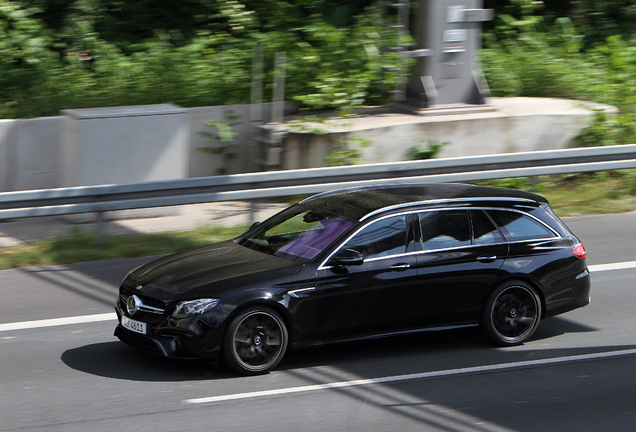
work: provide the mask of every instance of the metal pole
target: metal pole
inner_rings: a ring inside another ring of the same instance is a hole
[[[250,128],[251,144],[248,149],[247,168],[246,172],[250,172],[250,161],[252,161],[252,166],[256,165],[256,170],[260,167],[259,161],[264,157],[263,144],[260,140],[262,133],[260,126],[264,124],[263,105],[263,49],[260,47],[256,47],[253,54],[252,73],[251,99],[250,110]],[[257,200],[250,200],[248,208],[248,226],[251,226],[255,221],[259,205]]]
[[[263,51],[261,47],[256,47],[253,54],[252,73],[251,98],[250,113],[250,122],[255,123],[255,122],[262,123],[263,119],[262,94],[263,94]]]
[[[400,2],[404,6],[399,7],[397,12],[399,16],[397,30],[397,46],[405,46],[405,50],[408,50],[408,45],[406,42],[409,35],[410,4],[408,0],[403,0]],[[397,77],[396,96],[396,100],[402,101],[407,99],[407,63],[407,57],[399,54],[398,61],[398,67],[400,70]]]
[[[275,73],[274,80],[273,99],[272,122],[279,124],[284,123],[284,96],[285,90],[286,68],[286,52],[277,52],[275,55]]]
[[[281,164],[281,152],[283,151],[282,142],[282,136],[283,132],[282,127],[284,123],[284,99],[286,71],[286,52],[277,52],[275,56],[274,86],[272,100],[272,118],[271,127],[269,131],[270,140],[266,161],[268,169],[279,169]]]

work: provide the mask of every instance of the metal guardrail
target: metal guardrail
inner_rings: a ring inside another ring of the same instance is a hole
[[[245,200],[317,193],[339,188],[370,185],[427,182],[455,182],[558,174],[636,168],[636,145],[627,145],[570,149],[415,161],[255,173],[186,179],[156,181],[126,184],[77,187],[0,193],[0,219],[4,219],[110,211],[224,201]]]

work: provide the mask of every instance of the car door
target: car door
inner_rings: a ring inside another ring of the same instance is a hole
[[[477,321],[483,303],[508,252],[508,246],[501,234],[487,215],[480,209],[449,209],[420,212],[418,216],[420,233],[417,258],[417,275],[419,287],[413,300],[413,306],[422,311],[417,319],[420,326],[469,323]]]
[[[353,249],[365,256],[362,265],[342,266],[323,265],[317,269],[315,288],[302,292],[303,300],[295,305],[293,313],[303,337],[323,339],[390,331],[398,327],[402,312],[400,308],[404,301],[399,296],[404,289],[416,283],[416,259],[414,253],[414,215],[402,214],[380,218],[369,223],[360,229],[347,240],[336,251],[343,249]]]

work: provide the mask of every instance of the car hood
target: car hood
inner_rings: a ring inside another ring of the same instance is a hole
[[[209,296],[211,290],[217,291],[264,282],[295,273],[304,267],[299,263],[252,250],[236,244],[232,240],[191,250],[169,255],[146,264],[134,270],[129,276],[132,282],[152,291],[157,290],[170,293],[190,293],[202,290]]]

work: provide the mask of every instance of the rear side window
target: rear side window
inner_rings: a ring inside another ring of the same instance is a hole
[[[467,210],[437,211],[424,212],[419,214],[422,239],[422,246],[424,251],[452,248],[471,245],[471,236]]]
[[[514,241],[535,239],[552,238],[556,236],[553,232],[544,225],[529,216],[522,213],[502,210],[486,210],[495,222],[508,241]]]
[[[484,245],[503,242],[503,238],[493,223],[483,211],[479,210],[471,210],[471,216],[473,227],[473,236],[475,245]]]

